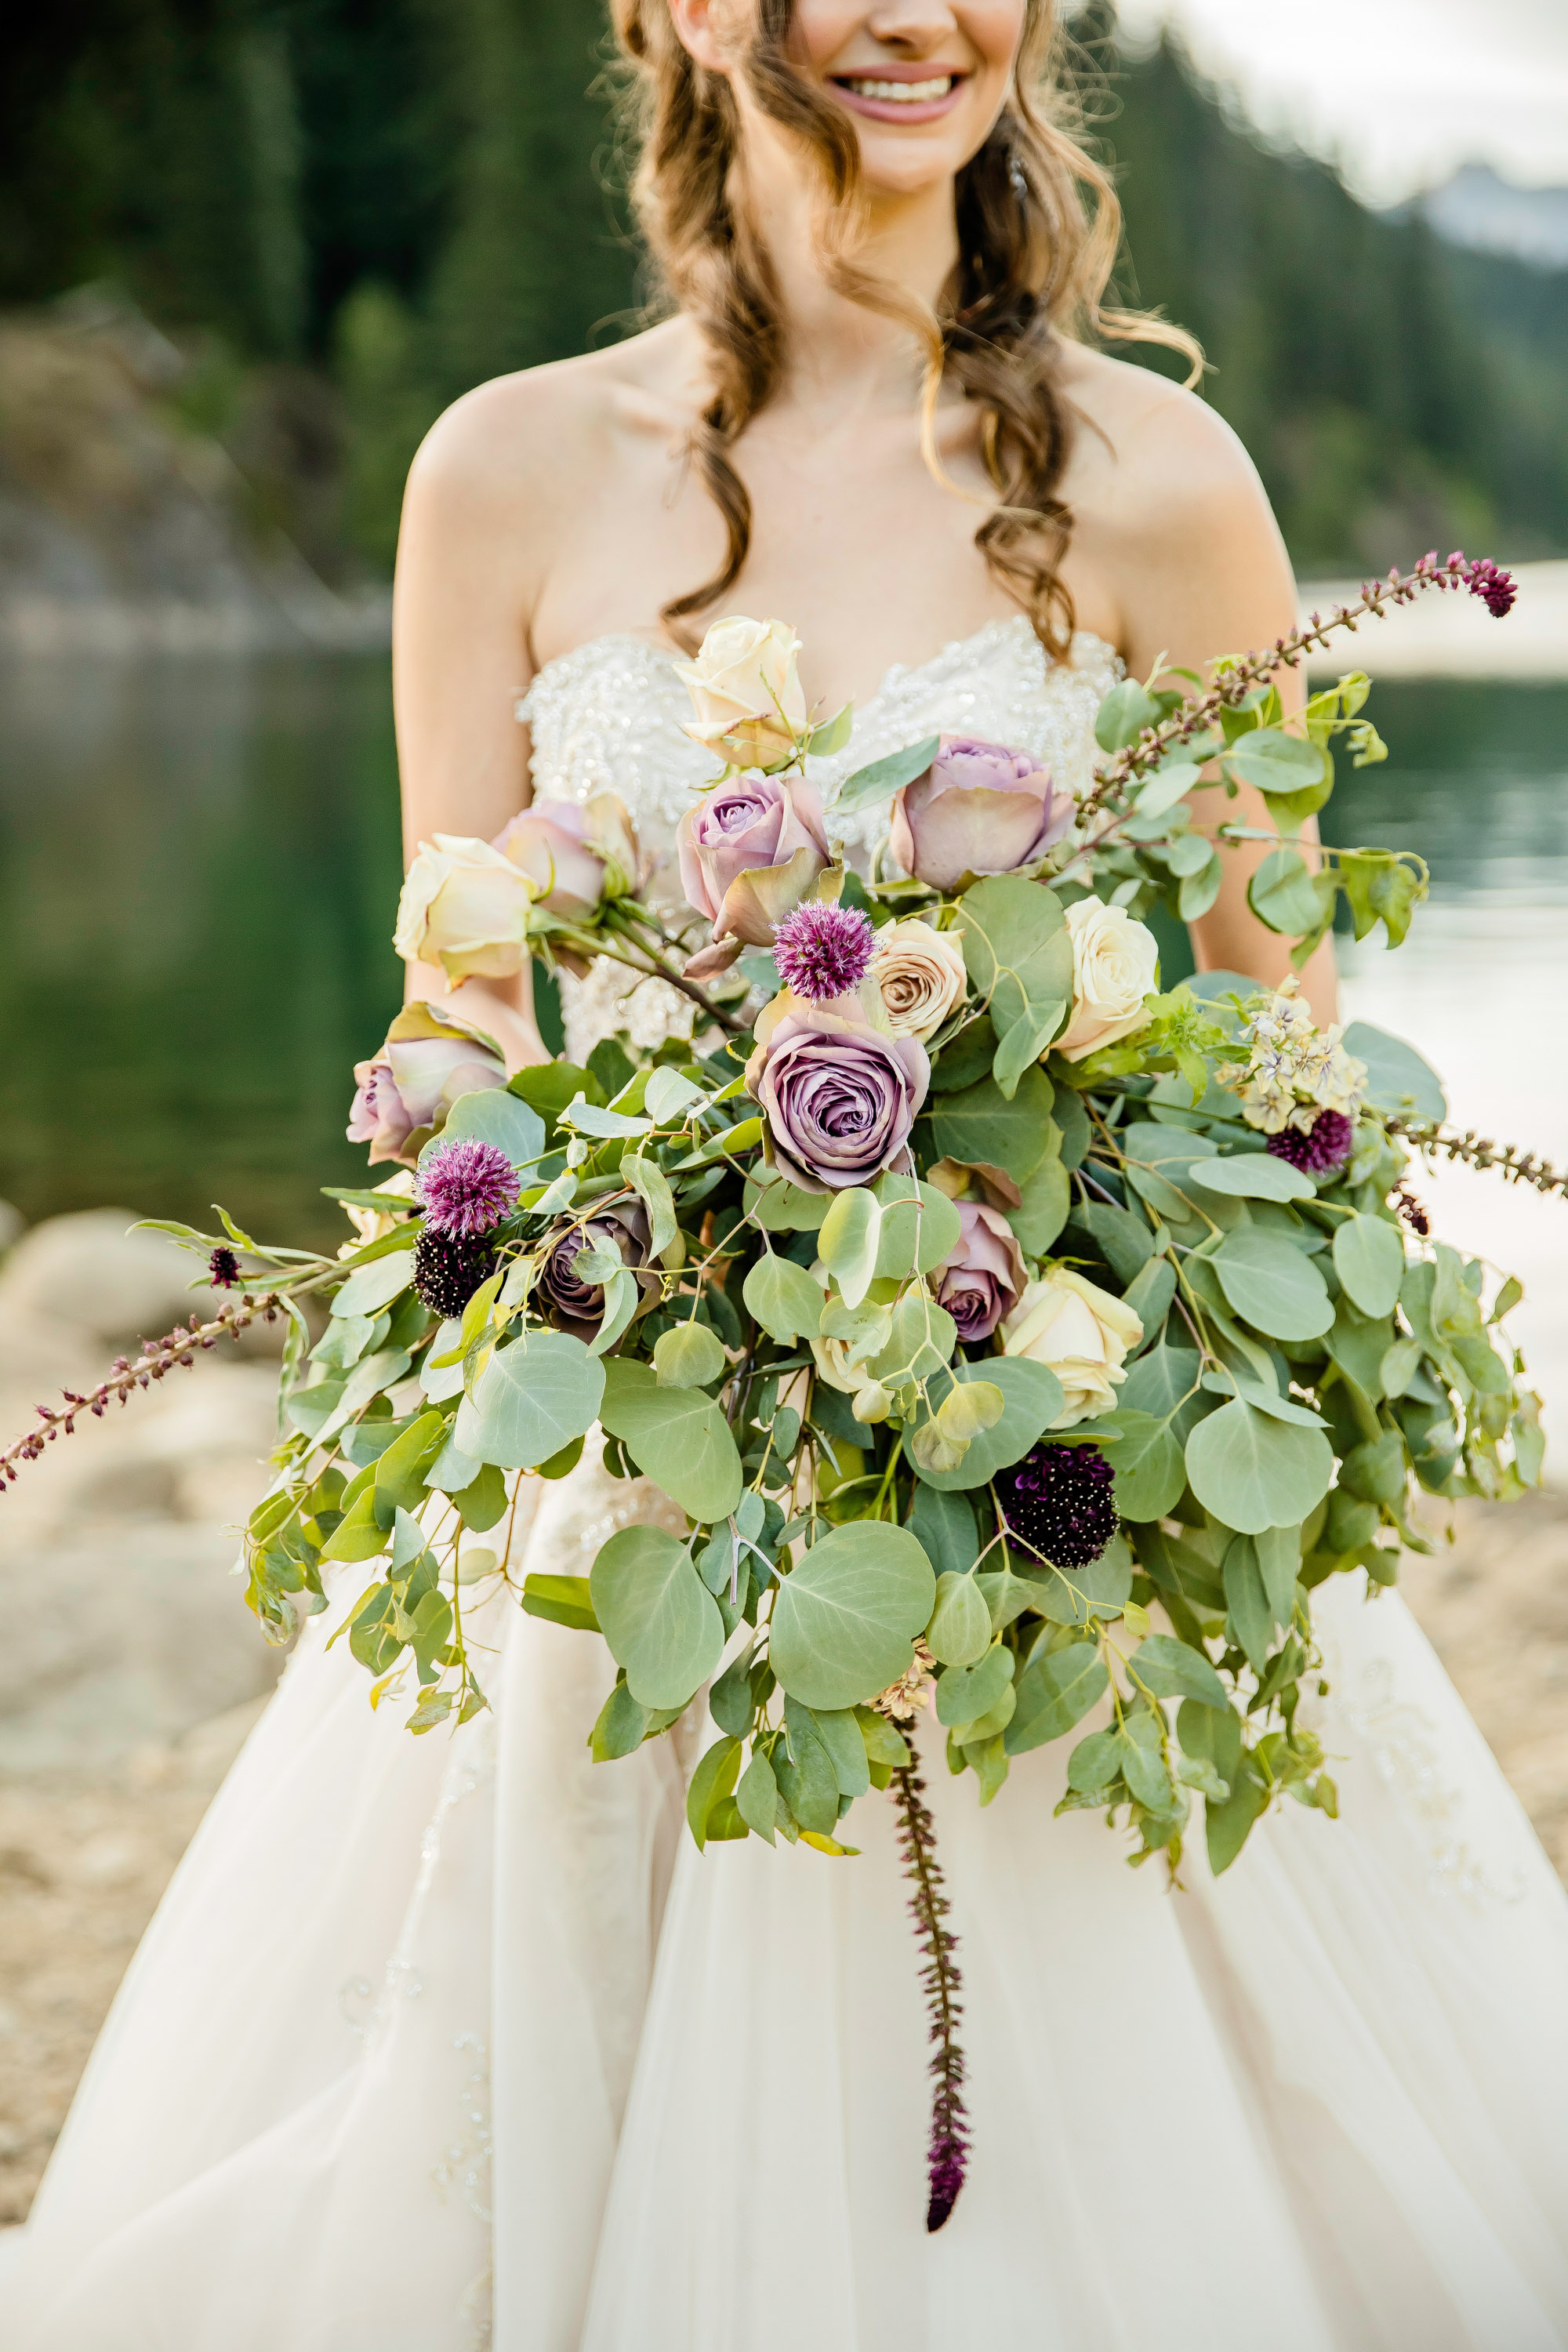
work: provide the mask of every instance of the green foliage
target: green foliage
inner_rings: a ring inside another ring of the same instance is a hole
[[[642,1706],[659,1708],[682,1706],[716,1667],[724,1644],[724,1624],[720,1610],[697,1574],[686,1548],[659,1528],[638,1525],[613,1536],[595,1556],[589,1581],[594,1612],[614,1657],[626,1669],[628,1688]]]
[[[784,1690],[811,1707],[843,1708],[867,1700],[899,1679],[910,1665],[912,1640],[931,1620],[936,1580],[921,1544],[910,1531],[862,1519],[832,1532],[811,1549],[782,1584],[774,1607],[769,1659]]]

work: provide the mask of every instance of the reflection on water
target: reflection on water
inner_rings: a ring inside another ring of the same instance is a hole
[[[400,865],[387,663],[365,656],[265,659],[35,663],[0,676],[5,714],[0,770],[0,994],[6,1049],[0,1063],[0,1190],[30,1217],[108,1202],[209,1224],[218,1199],[247,1227],[280,1239],[340,1232],[341,1215],[315,1188],[360,1178],[363,1157],[343,1139],[351,1062],[378,1041],[400,985],[388,938]]]
[[[389,937],[399,866],[387,663],[372,656],[34,665],[0,674],[5,715],[0,782],[0,989],[6,1048],[0,1068],[0,1191],[31,1216],[106,1202],[206,1221],[217,1198],[245,1224],[281,1238],[342,1230],[315,1187],[360,1176],[363,1156],[342,1139],[353,1061],[377,1043],[399,988]],[[1553,1034],[1525,1017],[1547,961],[1564,981],[1559,910],[1568,898],[1568,688],[1462,683],[1381,687],[1372,709],[1392,749],[1388,766],[1342,772],[1325,822],[1331,839],[1411,845],[1432,864],[1435,898],[1397,958],[1351,955],[1352,1009],[1415,1034],[1446,1070],[1458,1116],[1486,1119],[1513,1058],[1534,1088],[1528,1139],[1547,1146],[1564,1109]]]

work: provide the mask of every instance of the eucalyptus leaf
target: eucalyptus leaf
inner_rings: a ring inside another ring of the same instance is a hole
[[[991,1643],[992,1631],[988,1607],[972,1574],[946,1571],[937,1579],[935,1608],[924,1636],[936,1660],[950,1666],[967,1667],[984,1655]],[[966,1720],[984,1709],[973,1707],[968,1715],[952,1719]]]
[[[1362,1314],[1370,1318],[1389,1316],[1398,1300],[1406,1261],[1399,1228],[1379,1216],[1358,1213],[1346,1218],[1336,1229],[1331,1248],[1335,1271],[1346,1294]]]
[[[1056,1652],[1037,1654],[1018,1680],[1016,1710],[1003,1735],[1005,1752],[1010,1758],[1063,1737],[1102,1697],[1109,1685],[1109,1673],[1093,1643],[1073,1643]]]
[[[845,780],[832,803],[832,814],[840,818],[876,805],[926,772],[940,750],[940,736],[932,735],[911,746],[888,755],[855,772]]]
[[[976,1722],[995,1707],[1013,1681],[1015,1666],[1014,1655],[1005,1643],[988,1644],[975,1662],[950,1666],[935,1685],[935,1708],[938,1720],[950,1727]]]
[[[989,1076],[969,1087],[933,1097],[932,1124],[937,1155],[967,1164],[994,1167],[1021,1187],[1046,1156],[1055,1092],[1049,1079],[1036,1065],[1021,1075],[1016,1092],[1009,1099]]]
[[[1185,1457],[1189,1481],[1199,1502],[1226,1526],[1251,1535],[1269,1527],[1300,1525],[1328,1491],[1333,1470],[1333,1450],[1322,1432],[1280,1422],[1238,1398],[1198,1423],[1186,1440]]]
[[[684,1546],[662,1529],[641,1524],[619,1531],[600,1549],[590,1573],[589,1589],[595,1618],[617,1663],[626,1668],[631,1694],[646,1707],[663,1708],[683,1706],[717,1667],[724,1644],[723,1622],[714,1600],[700,1580]]]
[[[952,1492],[983,1486],[1002,1469],[1021,1459],[1064,1410],[1060,1381],[1048,1368],[1022,1358],[987,1357],[972,1363],[961,1362],[952,1368],[952,1377],[960,1381],[980,1378],[1001,1390],[1005,1405],[1001,1420],[972,1440],[962,1464],[947,1472],[920,1469],[921,1481],[942,1492]],[[940,1403],[935,1382],[931,1385],[933,1401]]]
[[[402,1249],[364,1265],[353,1273],[333,1297],[331,1312],[333,1317],[375,1317],[410,1286],[414,1274],[413,1249]]]
[[[1210,1259],[1230,1307],[1249,1325],[1269,1337],[1294,1343],[1322,1336],[1334,1322],[1334,1307],[1316,1264],[1285,1242],[1248,1224],[1226,1234]]]
[[[505,1468],[532,1468],[591,1429],[605,1391],[605,1370],[580,1340],[571,1336],[537,1328],[493,1352],[468,1398],[459,1406],[453,1435],[458,1448],[472,1458]]]
[[[622,1159],[620,1173],[637,1195],[647,1213],[649,1223],[648,1258],[660,1259],[677,1236],[678,1220],[668,1181],[657,1162],[643,1153],[626,1153]],[[655,1077],[679,1076],[679,1072],[655,1071]]]
[[[783,1578],[773,1604],[769,1661],[782,1687],[808,1706],[838,1710],[869,1699],[903,1675],[911,1662],[913,1639],[928,1624],[937,1584],[926,1554],[911,1532],[882,1522],[860,1520],[837,1528],[806,1551],[794,1570]]]
[[[422,1166],[433,1150],[457,1138],[471,1138],[496,1145],[518,1169],[531,1166],[545,1150],[546,1134],[543,1121],[537,1111],[502,1086],[461,1095],[450,1108],[438,1136],[420,1154]]]
[[[1288,1161],[1262,1151],[1194,1160],[1188,1171],[1188,1181],[1205,1192],[1238,1199],[1258,1199],[1281,1202],[1316,1197],[1311,1178]]]
[[[860,1305],[875,1276],[880,1235],[881,1206],[872,1191],[855,1186],[837,1192],[819,1230],[818,1249],[822,1261],[835,1276],[845,1303],[852,1307]]]
[[[814,1338],[818,1335],[825,1301],[822,1289],[806,1270],[789,1259],[770,1251],[758,1259],[748,1271],[742,1289],[744,1306],[769,1336],[782,1344],[800,1337]]]
[[[1447,1097],[1437,1075],[1415,1048],[1404,1041],[1369,1024],[1356,1021],[1346,1029],[1342,1042],[1347,1052],[1367,1065],[1367,1098],[1374,1109],[1441,1123],[1447,1114]]]
[[[908,1175],[887,1173],[879,1179],[874,1189],[882,1213],[875,1272],[878,1278],[901,1277],[911,1273],[930,1273],[940,1267],[958,1246],[962,1234],[962,1223],[955,1204],[935,1187]]]
[[[1005,1053],[1007,1034],[1016,1024],[1027,1024],[1044,1044],[1073,998],[1073,950],[1062,904],[1045,885],[1016,876],[994,876],[973,884],[959,901],[957,920],[974,997],[987,1004],[999,1039],[998,1056]],[[1017,1075],[1034,1055],[1020,1048]],[[1047,1028],[1042,1027],[1046,1008],[1058,1008]]]
[[[1226,1689],[1211,1663],[1201,1652],[1171,1635],[1152,1635],[1141,1643],[1129,1661],[1130,1671],[1153,1696],[1194,1699],[1215,1709],[1229,1706]]]
[[[743,1480],[739,1455],[721,1408],[698,1388],[661,1388],[650,1368],[626,1358],[607,1362],[600,1415],[605,1428],[623,1442],[636,1465],[694,1519],[708,1525],[728,1517],[740,1500]]]
[[[1119,1399],[1116,1414],[1121,1435],[1102,1447],[1115,1475],[1115,1499],[1121,1515],[1133,1521],[1154,1521],[1166,1516],[1180,1498],[1187,1480],[1182,1444],[1167,1421],[1124,1408]]]
[[[1243,735],[1229,752],[1227,763],[1241,781],[1268,794],[1292,794],[1321,782],[1324,770],[1324,753],[1317,745],[1275,728],[1260,728]]]

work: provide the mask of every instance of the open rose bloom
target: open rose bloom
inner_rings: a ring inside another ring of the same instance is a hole
[[[509,977],[520,971],[528,955],[529,919],[538,891],[532,878],[492,845],[479,839],[437,834],[431,843],[422,843],[403,883],[394,943],[403,960],[439,963],[453,984],[471,976]]]
[[[350,1141],[368,1143],[370,1162],[395,1160],[413,1164],[425,1142],[441,1127],[451,1106],[460,1096],[505,1085],[505,1064],[493,1042],[452,1015],[423,1003],[406,1004],[393,1022],[385,1041],[375,1055],[354,1066],[356,1087],[347,1133]]]
[[[1042,1363],[1056,1373],[1064,1391],[1064,1409],[1051,1426],[1063,1429],[1108,1411],[1114,1402],[1115,1388],[1125,1379],[1124,1359],[1143,1337],[1139,1316],[1122,1301],[1067,1267],[1057,1265],[1028,1286],[1004,1326],[1004,1353]]]
[[[1146,1025],[1149,1016],[1143,1001],[1157,984],[1158,944],[1146,926],[1129,917],[1124,909],[1089,897],[1068,908],[1066,919],[1072,943],[1074,964],[1074,1003],[1068,1024],[1053,1049],[1075,1062]]]
[[[696,714],[684,731],[734,767],[771,768],[791,761],[807,725],[807,709],[796,670],[800,642],[785,624],[729,615],[710,626],[696,659],[676,665],[677,673],[688,686]]]
[[[961,1223],[961,1241],[936,1276],[938,1303],[952,1317],[960,1340],[970,1345],[989,1338],[1005,1317],[1013,1311],[1026,1284],[1024,1259],[1008,1221],[1000,1210],[966,1197],[956,1203]]]
[[[911,1038],[890,1038],[870,1026],[854,997],[816,1005],[785,992],[767,1007],[756,1024],[757,1047],[747,1066],[746,1087],[763,1108],[767,1156],[787,1180],[806,1191],[819,1192],[868,1184],[885,1170],[910,1168],[909,1138],[929,1087],[930,1063],[922,1046]]]
[[[1050,772],[1026,753],[974,739],[943,737],[930,770],[897,793],[890,821],[889,848],[903,870],[936,890],[950,894],[977,877],[1012,873],[1043,856],[1068,831],[1076,807],[1070,793],[1055,789]]]
[[[636,889],[638,877],[638,848],[626,808],[615,794],[595,795],[582,804],[562,799],[541,800],[514,817],[492,845],[530,878],[539,906],[568,921],[589,922],[606,896],[619,897]]]
[[[967,994],[967,978],[962,941],[957,933],[938,931],[916,917],[886,924],[879,933],[868,977],[880,1004],[878,1025],[886,1025],[890,1034],[912,1036],[926,1044]]]
[[[778,925],[810,892],[831,861],[821,802],[815,787],[803,779],[745,773],[719,785],[680,818],[677,839],[682,888],[690,906],[711,924],[714,941],[728,940],[754,946],[771,946]]]

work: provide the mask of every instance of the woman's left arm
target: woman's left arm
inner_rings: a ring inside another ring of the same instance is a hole
[[[1190,668],[1208,677],[1215,659],[1264,647],[1295,628],[1296,604],[1290,562],[1255,467],[1228,425],[1206,404],[1145,370],[1093,359],[1083,390],[1113,392],[1105,438],[1086,430],[1079,440],[1086,482],[1073,502],[1079,521],[1074,551],[1110,589],[1120,615],[1119,645],[1131,675],[1146,680],[1156,667]],[[1268,843],[1220,844],[1225,879],[1212,909],[1190,927],[1199,970],[1231,969],[1275,983],[1290,971],[1290,940],[1268,929],[1250,910],[1246,890]],[[1226,821],[1272,831],[1274,824],[1265,795],[1245,786],[1232,802],[1218,785],[1194,795],[1196,822],[1212,836]],[[1304,991],[1321,1022],[1336,1018],[1336,978],[1331,941],[1325,940],[1301,973]],[[1288,717],[1299,711],[1306,697],[1302,672],[1281,667],[1276,679]],[[1312,822],[1302,829],[1306,844],[1316,845],[1318,828]]]

